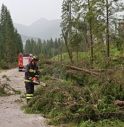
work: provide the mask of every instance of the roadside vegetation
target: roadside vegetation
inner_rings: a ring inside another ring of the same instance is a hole
[[[123,86],[124,80],[123,78],[124,74],[124,70],[120,69],[121,70],[108,70],[106,69],[101,72],[97,72],[101,70],[93,70],[94,74],[96,71],[99,75],[95,75],[92,73],[90,74],[84,71],[83,72],[75,70],[69,68],[65,65],[55,62],[54,63],[47,65],[43,65],[42,63],[41,78],[41,82],[45,82],[46,86],[39,86],[35,93],[35,96],[31,101],[27,107],[25,107],[25,111],[28,113],[39,113],[44,114],[45,117],[50,119],[49,124],[59,125],[60,124],[64,124],[66,123],[68,127],[70,123],[74,123],[74,127],[83,127],[102,126],[106,127],[107,126],[113,126],[115,122],[116,123],[121,127],[124,123],[123,121],[124,117],[123,106],[121,107],[116,104],[117,99],[118,100],[124,100],[124,84]],[[120,66],[121,68],[120,62],[115,66]]]
[[[41,82],[45,82],[46,86],[39,86],[35,92],[35,96],[30,102],[24,109],[28,113],[38,113],[42,114],[49,119],[48,123],[59,126],[76,127],[105,127],[118,126],[122,127],[124,124],[124,70],[124,19],[117,19],[114,14],[122,10],[123,5],[120,1],[96,0],[98,1],[90,0],[86,1],[78,0],[63,0],[62,9],[62,17],[61,28],[62,32],[61,39],[57,42],[50,40],[48,44],[44,42],[40,48],[39,53],[41,69]],[[38,41],[34,41],[31,46],[40,44]],[[34,50],[32,48],[32,53]]]

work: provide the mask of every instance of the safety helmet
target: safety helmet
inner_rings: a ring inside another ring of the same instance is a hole
[[[31,57],[33,57],[33,55],[31,54],[28,55]]]
[[[32,59],[32,61],[39,61],[39,58],[37,56],[33,56]]]

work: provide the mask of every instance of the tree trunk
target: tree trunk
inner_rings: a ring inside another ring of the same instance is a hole
[[[76,50],[77,62],[78,64],[78,62],[79,56],[78,58],[79,55],[78,48],[77,46]]]
[[[109,59],[110,53],[110,47],[109,44],[110,46],[109,37],[110,39],[109,32],[109,9],[108,0],[106,0],[106,38],[107,52],[107,56]]]
[[[62,30],[62,33],[65,43],[69,57],[71,63],[73,64],[73,58],[72,53],[69,48],[68,44],[67,37],[66,38],[67,34],[66,36]]]
[[[90,41],[91,55],[91,65],[93,65],[93,39],[92,26],[92,18],[90,16],[89,22],[90,36]],[[91,0],[88,0],[88,4],[89,12],[91,12],[90,1]]]
[[[61,61],[61,65],[62,63],[62,45],[60,51],[61,49],[61,60],[60,58]]]

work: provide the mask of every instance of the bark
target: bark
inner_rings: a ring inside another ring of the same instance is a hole
[[[89,22],[90,36],[90,41],[91,55],[91,63],[93,66],[93,38],[92,25],[92,18],[90,16]],[[90,5],[90,0],[88,0],[88,7],[90,13],[92,11]]]
[[[110,38],[109,31],[109,13],[108,0],[106,0],[106,38],[107,52],[107,56],[109,59],[110,53],[110,47],[109,44],[110,46],[109,42],[110,44],[109,39]]]
[[[77,67],[75,66],[66,65],[67,68],[70,69],[80,71],[82,71],[91,75],[99,76],[99,73],[95,72],[94,72],[91,70],[86,69]]]
[[[73,63],[73,57],[68,45],[67,36],[66,38],[67,34],[66,36],[62,30],[62,33],[65,43],[67,50],[70,60],[71,63]]]
[[[113,103],[116,105],[121,107],[124,106],[124,101],[117,100]]]

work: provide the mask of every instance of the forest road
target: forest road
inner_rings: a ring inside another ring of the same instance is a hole
[[[26,114],[21,110],[22,102],[20,102],[21,99],[19,94],[14,94],[16,95],[4,96],[0,97],[0,127],[48,127],[48,126],[45,121],[46,121],[41,115],[27,114]],[[12,87],[16,90],[18,90],[22,92],[23,93],[25,92],[24,77],[24,72],[18,72],[18,71],[17,67],[16,69],[6,70],[8,71],[2,71],[0,74],[0,80],[4,74],[5,75],[12,81],[10,81],[11,87]]]

